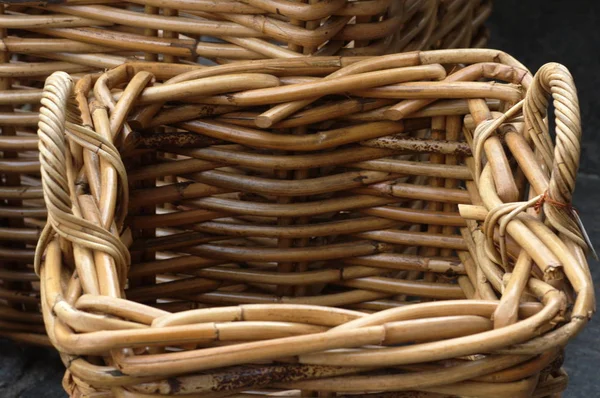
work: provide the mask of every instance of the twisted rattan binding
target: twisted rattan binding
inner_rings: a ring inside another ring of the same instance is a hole
[[[43,186],[49,213],[48,227],[38,249],[43,311],[48,333],[68,369],[63,385],[72,396],[155,397],[182,394],[197,397],[272,395],[300,396],[357,394],[376,397],[403,396],[548,397],[566,388],[561,349],[583,328],[594,310],[594,293],[580,231],[569,222],[571,214],[556,203],[567,203],[574,187],[581,133],[576,93],[570,73],[557,63],[544,66],[534,77],[512,57],[496,50],[441,50],[367,58],[312,58],[237,63],[179,74],[158,86],[142,65],[124,65],[93,79],[72,80],[61,72],[48,79],[39,131]],[[549,94],[555,101],[558,144],[550,142],[544,117]],[[287,106],[301,102],[311,104],[291,115],[274,119],[268,131],[255,126]],[[549,198],[537,213],[540,194]]]
[[[455,0],[451,1],[425,0],[370,0],[366,1],[332,0],[296,2],[277,0],[220,1],[138,0],[131,2],[96,0],[33,1],[14,0],[0,2],[0,222],[0,335],[33,343],[48,344],[39,312],[39,286],[32,268],[35,244],[45,223],[46,211],[43,205],[35,131],[44,80],[54,71],[65,71],[77,78],[133,61],[144,61],[156,80],[161,81],[175,71],[181,73],[196,69],[198,64],[228,63],[233,61],[287,58],[310,54],[329,55],[379,55],[384,53],[423,49],[483,46],[488,35],[483,23],[490,13],[491,1]]]

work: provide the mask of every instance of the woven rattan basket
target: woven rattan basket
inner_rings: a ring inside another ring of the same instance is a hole
[[[141,1],[130,2],[81,0],[30,2],[17,0],[0,3],[0,119],[0,335],[36,343],[46,343],[39,307],[39,288],[32,266],[34,245],[44,224],[46,212],[42,202],[35,128],[44,79],[56,70],[66,71],[77,78],[92,72],[114,67],[135,59],[147,62],[157,80],[193,69],[192,64],[272,58],[289,58],[307,54],[336,55],[371,55],[420,49],[482,46],[487,36],[483,24],[490,11],[490,1],[384,0],[357,1],[337,0],[297,2],[274,0],[222,1]],[[151,61],[180,63],[166,67]]]
[[[586,323],[595,308],[593,288],[584,253],[587,245],[570,205],[579,158],[580,124],[576,91],[570,73],[560,64],[547,64],[533,77],[518,61],[499,51],[470,49],[417,52],[369,58],[318,57],[240,63],[199,69],[173,77],[159,86],[142,64],[123,65],[98,77],[81,79],[74,85],[66,73],[55,73],[46,83],[39,127],[43,189],[50,219],[38,246],[36,268],[41,278],[43,315],[48,333],[68,368],[63,385],[72,396],[154,397],[183,394],[192,397],[300,396],[447,397],[548,397],[565,389],[566,375],[560,369],[563,347]],[[550,96],[556,110],[556,146],[551,142],[546,117]]]

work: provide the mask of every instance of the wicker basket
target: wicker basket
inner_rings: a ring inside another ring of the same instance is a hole
[[[194,64],[269,58],[290,58],[303,54],[344,55],[372,55],[417,49],[482,46],[487,36],[483,24],[490,11],[490,1],[373,0],[369,1],[331,0],[294,3],[278,0],[218,1],[141,1],[130,2],[73,0],[43,3],[18,0],[0,4],[0,36],[2,43],[0,54],[0,335],[35,343],[47,343],[39,310],[39,289],[32,265],[34,245],[44,224],[46,212],[42,202],[35,128],[44,80],[54,71],[63,70],[78,78],[94,71],[115,67],[134,59],[148,62],[149,69],[152,61],[178,62],[179,65],[154,64],[153,75],[159,81],[175,72],[181,73],[195,68]]]
[[[576,91],[570,73],[560,64],[546,64],[534,77],[515,59],[499,51],[468,49],[409,53],[369,58],[316,57],[230,64],[183,73],[158,86],[143,64],[123,65],[100,76],[81,79],[74,85],[66,73],[55,73],[46,84],[39,128],[43,189],[50,219],[38,246],[36,268],[41,278],[43,315],[48,333],[68,368],[63,385],[72,396],[156,397],[170,395],[213,397],[262,395],[413,397],[546,397],[564,390],[567,377],[561,369],[562,348],[586,323],[594,309],[594,291],[584,253],[587,245],[570,205],[579,158],[580,124]],[[555,147],[548,133],[546,114],[550,95],[554,98],[557,142]]]

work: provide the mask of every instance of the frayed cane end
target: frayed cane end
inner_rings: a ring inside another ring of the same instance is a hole
[[[580,230],[588,248],[593,258],[597,261],[599,261],[599,258],[597,253],[586,230],[584,225],[577,212],[573,209],[572,208],[572,213],[575,220]]]

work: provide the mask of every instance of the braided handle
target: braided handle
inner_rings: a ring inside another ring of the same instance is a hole
[[[67,110],[68,99],[71,94],[73,86],[72,80],[68,74],[63,72],[55,72],[46,80],[41,101],[40,113],[38,125],[38,133],[42,183],[45,202],[49,212],[49,219],[56,211],[71,212],[72,203],[69,194],[68,178],[66,169],[67,149],[65,130],[68,108]]]
[[[38,126],[41,178],[45,203],[48,211],[48,220],[37,244],[34,263],[35,268],[38,273],[42,255],[55,234],[77,245],[106,253],[114,259],[118,269],[125,270],[129,263],[129,255],[127,247],[123,244],[118,236],[114,236],[110,231],[82,217],[77,198],[73,189],[75,185],[75,174],[69,145],[67,138],[93,151],[113,163],[118,164],[118,170],[124,170],[116,148],[109,142],[90,129],[70,123],[67,119],[69,114],[69,99],[72,95],[73,83],[69,75],[63,72],[56,72],[47,78],[42,96]],[[121,278],[126,278],[126,273],[121,271]],[[69,130],[74,130],[78,134],[72,134]]]
[[[527,131],[533,140],[542,157],[546,167],[551,173],[547,192],[543,194],[547,199],[544,204],[544,211],[550,224],[558,231],[562,233],[583,247],[587,246],[578,222],[574,216],[571,205],[579,164],[581,148],[581,119],[576,87],[572,76],[566,67],[557,63],[548,63],[541,67],[534,77],[532,84],[527,93],[524,104],[524,114]],[[548,129],[546,118],[550,96],[555,109],[556,139],[556,145],[553,145]]]
[[[48,210],[48,219],[37,244],[34,265],[36,271],[39,275],[39,267],[44,250],[54,234],[54,214],[71,213],[72,203],[69,194],[68,179],[66,168],[67,153],[66,148],[65,129],[68,99],[71,94],[73,86],[72,80],[68,74],[63,72],[55,72],[46,80],[42,96],[39,114],[38,129],[39,144],[38,142],[41,178],[45,205]]]

